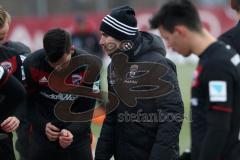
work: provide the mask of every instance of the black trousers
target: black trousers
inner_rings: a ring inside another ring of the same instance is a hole
[[[19,152],[20,160],[25,160],[25,159],[27,160],[29,146],[30,136],[31,132],[30,134],[30,127],[31,127],[30,123],[28,123],[25,119],[20,125],[17,130],[17,132],[16,130],[17,136],[19,138],[17,138],[15,146],[17,151]]]
[[[78,148],[70,149],[63,149],[49,150],[43,147],[33,146],[32,145],[29,151],[29,160],[91,160],[93,159],[92,155],[91,146],[89,145],[85,145]]]
[[[0,160],[16,160],[14,152],[14,149],[12,139],[12,134],[8,134],[8,137],[5,139],[0,140]]]

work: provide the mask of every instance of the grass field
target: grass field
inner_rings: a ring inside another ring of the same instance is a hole
[[[190,97],[190,89],[192,77],[193,69],[194,71],[195,66],[191,64],[186,64],[188,65],[179,65],[177,66],[178,76],[179,83],[184,103],[185,111],[185,117],[182,128],[181,133],[179,138],[180,142],[180,151],[182,152],[190,146],[190,127],[189,129],[190,119],[189,107]],[[93,134],[94,134],[96,139],[95,139],[96,141],[98,137],[100,132],[101,126],[94,124],[92,124],[92,128]],[[17,157],[17,160],[19,159],[18,153],[16,153]],[[16,138],[16,136],[14,136],[14,141]]]
[[[179,138],[180,142],[180,151],[182,152],[186,149],[190,147],[190,127],[189,129],[190,121],[190,113],[189,109],[190,103],[190,94],[191,88],[192,74],[195,68],[195,65],[190,65],[177,65],[179,83],[182,95],[183,101],[184,101],[185,117],[182,128],[181,133]]]

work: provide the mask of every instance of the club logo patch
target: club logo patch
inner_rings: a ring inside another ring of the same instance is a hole
[[[77,74],[73,74],[72,77],[72,83],[75,85],[80,85],[81,79],[82,81],[82,76]]]
[[[2,62],[1,65],[2,66],[9,72],[12,73],[12,64],[10,62],[6,61],[7,62]]]
[[[210,81],[209,84],[209,94],[210,102],[226,102],[227,100],[227,83],[224,81]]]

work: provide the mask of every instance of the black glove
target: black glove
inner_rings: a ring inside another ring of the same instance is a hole
[[[189,150],[185,150],[179,158],[179,160],[192,160],[191,157],[191,151]]]

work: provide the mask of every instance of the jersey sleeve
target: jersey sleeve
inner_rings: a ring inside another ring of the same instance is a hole
[[[207,130],[201,147],[199,160],[206,160],[219,159],[222,152],[224,148],[230,130],[230,126],[233,109],[234,101],[234,91],[235,75],[234,73],[235,69],[231,62],[227,62],[227,60],[222,61],[218,61],[210,63],[205,67],[205,71],[203,71],[204,86],[205,90],[202,90],[206,93],[207,99],[206,103],[207,107],[206,117],[207,125]]]
[[[37,83],[33,81],[31,73],[31,62],[30,57],[28,58],[26,58],[23,63],[23,70],[25,79],[25,83],[28,94],[32,94],[36,92],[38,87],[38,84]]]
[[[230,63],[226,63],[226,61],[221,62],[214,62],[205,67],[205,71],[203,73],[204,79],[204,83],[206,90],[205,90],[207,97],[207,101],[209,111],[210,110],[228,113],[232,112],[233,103],[234,89],[234,70],[235,70],[232,64]]]

